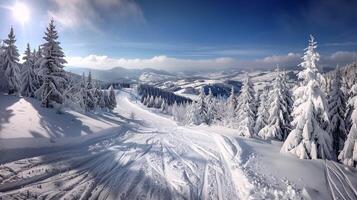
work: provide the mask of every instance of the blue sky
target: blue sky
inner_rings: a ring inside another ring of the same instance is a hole
[[[17,0],[28,6],[30,11],[30,19],[24,24],[19,23],[13,16],[11,9],[6,8],[15,4],[16,0],[2,0],[0,4],[0,27],[0,38],[5,38],[11,25],[15,28],[19,48],[22,53],[27,42],[34,47],[41,44],[44,30],[50,18],[54,18],[58,27],[61,42],[69,61],[69,65],[77,67],[106,68],[118,66],[137,68],[149,67],[173,70],[178,69],[200,69],[226,67],[272,67],[277,64],[284,65],[295,65],[299,62],[302,51],[306,45],[309,34],[313,34],[319,43],[319,51],[322,56],[321,65],[330,66],[351,62],[357,59],[357,15],[354,9],[357,8],[357,1],[349,0],[316,0],[312,1],[280,0],[255,0],[243,1],[225,0],[221,1],[199,0],[182,1],[176,0],[43,0]]]

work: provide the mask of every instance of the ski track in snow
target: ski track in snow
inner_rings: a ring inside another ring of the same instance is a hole
[[[326,166],[325,172],[328,185],[332,196],[334,200],[353,200],[357,199],[357,186],[353,184],[348,176],[341,170],[341,166],[333,162],[326,160],[325,163],[325,168]]]
[[[130,100],[130,94],[121,91],[117,100],[119,107],[114,111],[128,120],[124,132],[109,138],[102,139],[92,144],[87,144],[66,150],[11,162],[0,166],[0,199],[161,199],[281,199],[301,199],[299,193],[293,187],[282,188],[266,181],[263,175],[257,173],[253,165],[247,165],[251,162],[257,162],[256,156],[243,148],[243,140],[215,133],[188,127],[179,126],[173,121],[144,109]],[[346,182],[341,182],[342,187],[334,185],[329,181],[332,194],[338,199],[338,192],[341,188],[350,195],[342,199],[356,199],[356,188]],[[327,162],[326,171],[328,181],[333,175],[342,180],[347,178],[333,162]]]

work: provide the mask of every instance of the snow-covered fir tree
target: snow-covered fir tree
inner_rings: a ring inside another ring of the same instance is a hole
[[[28,43],[25,52],[25,56],[23,57],[24,61],[22,69],[21,78],[21,91],[22,95],[29,97],[33,97],[36,89],[36,78],[34,70],[34,60],[33,56],[31,52],[30,46]]]
[[[357,167],[357,84],[356,84],[350,89],[354,92],[351,93],[355,95],[350,99],[349,103],[353,109],[353,111],[351,115],[351,127],[348,134],[347,139],[344,143],[343,149],[342,150],[339,154],[338,158],[343,164],[354,167]]]
[[[269,103],[268,99],[269,99],[268,95],[269,91],[269,87],[266,86],[261,93],[259,99],[259,105],[257,113],[257,115],[254,128],[254,132],[257,136],[259,132],[259,131],[268,124],[269,113],[268,111],[269,107]]]
[[[51,21],[46,30],[44,38],[45,42],[42,46],[42,51],[43,57],[38,60],[39,66],[38,72],[42,80],[42,84],[40,88],[36,92],[36,96],[41,100],[44,107],[49,107],[53,104],[62,104],[63,100],[63,91],[66,87],[67,81],[66,73],[63,68],[66,61],[64,58],[64,54],[60,46],[60,42],[58,42],[58,34],[55,27],[53,19]]]
[[[283,113],[283,118],[285,121],[285,125],[283,133],[284,133],[283,138],[283,140],[285,140],[291,130],[291,125],[292,117],[291,115],[293,107],[293,102],[291,90],[290,86],[288,82],[288,78],[287,74],[285,70],[283,70],[281,74],[282,76],[282,94],[283,94],[282,98],[285,103],[284,105],[286,106],[286,112]]]
[[[5,50],[3,41],[0,40],[0,91],[7,90],[6,85],[7,85],[7,81],[6,81],[4,72],[3,68],[4,58],[4,54]]]
[[[33,82],[32,80],[35,90],[35,91],[41,86],[40,79],[40,77],[38,75],[38,66],[36,64],[38,60],[37,57],[37,53],[36,49],[33,49],[33,50],[31,55],[33,64],[32,66],[34,74],[34,77]]]
[[[238,135],[248,137],[252,137],[254,133],[255,111],[256,107],[255,104],[254,93],[253,85],[248,74],[247,74],[242,87],[241,92],[237,100],[238,104],[237,103],[236,113],[237,111],[236,118]]]
[[[6,87],[4,88],[7,88],[8,94],[12,94],[19,93],[21,88],[20,81],[20,76],[19,59],[19,55],[18,50],[15,44],[16,41],[14,31],[12,27],[11,27],[9,35],[8,33],[8,38],[4,40],[4,47],[3,58],[2,67],[6,81]]]
[[[285,78],[277,66],[276,75],[272,89],[269,93],[269,111],[268,118],[266,126],[259,131],[258,135],[265,139],[271,139],[284,140],[289,132],[290,116],[286,115],[286,114],[290,113],[289,103],[285,87],[286,83],[285,82]]]
[[[166,100],[163,99],[162,103],[160,107],[160,109],[163,113],[167,113],[168,104],[167,104]]]
[[[208,110],[208,107],[205,100],[206,100],[206,97],[203,86],[200,90],[200,92],[197,100],[190,105],[187,112],[187,118],[188,124],[193,124],[198,125],[204,123],[205,123],[206,118]]]
[[[186,116],[186,105],[185,103],[179,104],[175,102],[174,103],[172,106],[171,110],[174,121],[175,120],[179,122],[183,122],[187,119],[185,118]]]
[[[104,96],[103,92],[100,88],[100,86],[98,82],[96,82],[93,84],[94,88],[93,90],[95,102],[95,110],[101,110],[105,111],[106,110],[105,105]]]
[[[90,71],[88,74],[86,85],[85,87],[86,91],[86,105],[87,111],[91,111],[95,110],[97,100],[95,96],[95,90],[93,84],[91,73]]]
[[[85,112],[85,102],[83,96],[84,93],[83,92],[85,87],[84,83],[85,81],[83,78],[78,81],[75,77],[70,76],[69,78],[68,85],[65,89],[63,93],[64,101],[62,105],[70,108],[79,112]]]
[[[346,99],[342,86],[342,79],[340,70],[338,66],[337,65],[335,76],[333,80],[332,78],[331,88],[329,96],[329,110],[331,118],[329,126],[330,132],[332,133],[333,143],[333,147],[335,155],[338,156],[339,152],[342,148],[344,142],[346,138],[346,126],[345,122],[346,106]]]
[[[225,126],[233,128],[236,123],[236,114],[237,102],[237,98],[234,89],[234,87],[232,86],[229,98],[227,100],[226,107],[226,111],[224,119],[223,118],[224,123],[223,123]]]
[[[109,110],[113,110],[117,105],[115,92],[112,84],[109,88],[109,94],[108,99],[109,101],[107,106]]]
[[[354,104],[352,99],[357,95],[357,91],[353,86],[355,85],[353,85],[350,90],[346,93],[344,94],[348,94],[346,96],[347,101],[346,104],[346,108],[345,121],[347,133],[351,128],[352,126],[352,114],[354,110]]]
[[[87,106],[88,106],[89,103],[87,102],[89,101],[87,89],[87,84],[88,86],[87,81],[85,76],[85,72],[84,74],[83,72],[81,80],[78,85],[79,87],[79,94],[81,97],[81,102],[80,104],[83,111],[87,111],[89,110]]]
[[[207,105],[207,113],[206,118],[205,120],[207,124],[211,124],[220,119],[218,119],[218,117],[216,105],[216,100],[214,96],[213,95],[211,88],[209,88],[209,92],[207,96],[206,97],[205,101]]]
[[[320,57],[318,53],[315,51],[317,44],[312,36],[310,36],[309,45],[305,50],[303,61],[300,65],[304,70],[298,73],[298,78],[302,80],[299,87],[294,90],[294,109],[292,114],[293,118],[292,124],[293,128],[282,147],[281,152],[294,154],[301,159],[328,159],[332,158],[332,139],[330,134],[325,129],[326,125],[329,121],[328,106],[325,95],[321,88],[321,83],[324,79],[318,70],[317,63]]]

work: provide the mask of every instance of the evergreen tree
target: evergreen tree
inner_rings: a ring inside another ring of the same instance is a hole
[[[4,48],[3,66],[2,66],[7,84],[6,89],[7,87],[8,94],[12,94],[20,92],[20,76],[19,59],[19,55],[17,47],[15,46],[16,38],[15,40],[15,36],[12,26],[8,35],[8,39],[5,39],[4,42],[5,45]]]
[[[237,98],[235,94],[234,87],[232,86],[230,95],[227,101],[226,108],[226,115],[224,119],[225,122],[224,123],[225,126],[233,128],[236,123],[236,114],[237,102]]]
[[[270,139],[284,140],[288,134],[290,121],[289,120],[290,116],[285,115],[289,112],[289,102],[287,101],[288,97],[284,88],[285,86],[285,82],[283,74],[280,71],[278,67],[276,71],[276,76],[274,82],[273,87],[269,95],[269,117],[267,121],[267,125],[259,131],[258,135],[263,138],[266,139],[272,138]]]
[[[315,159],[319,158],[324,159],[330,159],[332,156],[332,140],[330,134],[325,129],[326,125],[329,121],[328,108],[325,95],[321,88],[321,83],[323,79],[322,75],[318,72],[317,63],[319,59],[319,54],[315,51],[317,44],[312,36],[310,36],[309,45],[304,51],[303,62],[299,65],[305,69],[298,73],[298,78],[302,80],[300,87],[294,89],[294,96],[295,98],[292,123],[293,129],[284,143],[280,152],[288,152],[294,154],[301,159]]]
[[[25,53],[22,73],[21,76],[21,81],[22,85],[21,89],[22,95],[29,97],[33,97],[36,89],[35,85],[36,83],[35,79],[36,79],[34,71],[34,61],[33,57],[31,53],[30,45],[28,43],[27,46]]]
[[[255,109],[256,109],[254,101],[255,101],[254,96],[254,91],[252,81],[251,83],[250,78],[247,74],[241,90],[241,93],[238,98],[237,102],[238,102],[236,111],[237,120],[236,118],[237,123],[237,127],[238,135],[247,137],[251,137],[253,136],[253,132],[255,117]]]
[[[167,108],[168,106],[165,100],[163,99],[162,103],[160,107],[160,108],[163,113],[167,113]]]
[[[32,80],[33,84],[33,85],[35,89],[35,92],[39,87],[40,89],[41,84],[40,81],[40,77],[38,75],[38,66],[36,64],[38,59],[37,58],[37,51],[34,49],[31,55],[33,64],[32,66],[34,75],[33,82]]]
[[[89,71],[87,81],[87,89],[90,90],[94,88],[92,78],[91,71]]]
[[[288,135],[291,130],[291,125],[292,117],[291,115],[293,107],[293,101],[291,92],[290,87],[288,83],[288,79],[287,75],[285,71],[283,71],[281,75],[282,75],[282,95],[283,93],[282,99],[285,103],[284,104],[286,107],[286,112],[283,112],[284,125],[283,134],[283,141],[284,139],[284,142]]]
[[[93,94],[94,92],[95,105],[95,109],[105,110],[105,103],[102,90],[101,91],[100,86],[98,82],[96,82],[93,85],[94,87],[93,91],[94,90]]]
[[[340,70],[338,66],[337,65],[335,76],[333,80],[332,79],[331,90],[329,97],[329,109],[331,118],[329,126],[330,132],[332,133],[333,141],[333,146],[334,152],[336,156],[337,157],[339,153],[343,146],[343,144],[346,138],[346,126],[344,118],[346,113],[346,98],[343,91],[342,84],[342,79]]]
[[[206,124],[208,124],[209,125],[213,123],[217,120],[220,120],[216,118],[219,116],[217,115],[216,102],[216,101],[212,93],[211,88],[209,88],[209,93],[206,97],[205,101],[207,105],[207,111],[206,120],[205,118]]]
[[[117,105],[115,92],[112,84],[109,88],[109,102],[108,106],[109,110],[113,110]]]
[[[269,91],[268,87],[265,87],[262,92],[259,98],[260,100],[258,109],[257,114],[257,116],[254,129],[254,132],[257,136],[259,132],[259,131],[268,124],[269,112],[268,113],[269,106],[268,95]]]
[[[354,109],[351,115],[351,124],[352,124],[348,134],[347,139],[344,144],[344,146],[338,157],[338,158],[343,164],[354,167],[357,167],[357,84],[355,84],[352,88],[354,96],[350,99],[349,104],[353,104],[354,105],[350,107]]]
[[[81,112],[85,112],[85,102],[83,92],[85,88],[84,82],[86,81],[83,78],[78,81],[77,78],[73,77],[74,76],[69,76],[68,87],[66,87],[63,93],[64,101],[62,105],[63,106],[65,106],[77,111]]]
[[[193,102],[190,106],[188,110],[188,123],[191,124],[200,125],[198,124],[204,123],[207,115],[208,109],[207,105],[205,101],[205,96],[204,90],[203,86],[200,90],[200,93],[198,97],[197,101]]]
[[[42,81],[42,85],[36,92],[36,96],[40,98],[44,107],[48,107],[55,103],[62,104],[63,100],[63,91],[66,86],[67,82],[66,74],[63,69],[66,62],[64,58],[64,54],[60,46],[60,42],[57,41],[58,37],[58,33],[55,29],[54,21],[52,19],[46,30],[44,38],[46,42],[42,46],[42,51],[43,57],[38,60],[39,66],[38,72],[41,77]]]
[[[87,78],[86,87],[86,94],[87,92],[86,99],[86,105],[87,111],[91,111],[95,110],[97,100],[95,96],[95,91],[92,80],[91,72],[90,71]]]
[[[4,59],[5,55],[4,57],[5,47],[3,41],[0,40],[0,91],[7,90],[6,86],[7,84],[7,83],[4,72],[3,67]]]

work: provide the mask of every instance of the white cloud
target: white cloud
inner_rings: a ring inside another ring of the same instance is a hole
[[[140,58],[132,59],[119,58],[117,59],[106,56],[90,55],[86,57],[67,57],[68,66],[79,67],[91,68],[96,69],[108,69],[119,66],[129,68],[150,68],[172,70],[207,69],[211,69],[217,67],[230,67],[234,66],[235,59],[223,57],[212,59],[201,59],[197,60],[189,59],[180,59],[176,58],[168,57],[164,55],[156,56],[146,59],[138,59]]]
[[[83,25],[93,29],[98,29],[97,24],[101,19],[102,21],[103,15],[110,13],[115,13],[113,17],[119,18],[120,17],[131,17],[136,18],[142,20],[143,16],[142,11],[138,4],[133,1],[127,0],[52,0],[56,8],[48,11],[49,17],[54,18],[58,22],[65,28],[71,28]],[[114,10],[116,12],[108,12]]]
[[[323,64],[326,66],[328,66],[332,67],[337,65],[338,64],[342,66],[357,61],[357,52],[341,51],[337,51],[339,52],[336,52],[327,57],[322,57],[321,62]]]
[[[132,59],[120,58],[113,58],[103,55],[90,55],[86,57],[67,57],[68,66],[75,67],[79,67],[97,69],[108,69],[119,66],[129,68],[147,68],[162,69],[170,71],[191,70],[221,69],[234,67],[247,68],[271,68],[277,65],[284,66],[297,66],[301,61],[301,54],[289,53],[286,55],[277,55],[265,57],[261,59],[251,60],[241,60],[229,57],[222,57],[206,59],[183,59],[170,57],[163,55],[145,59],[137,58]],[[327,66],[333,67],[337,64],[344,65],[355,61],[357,57],[357,52],[337,52],[327,56],[322,56],[320,64],[324,67]]]
[[[268,65],[272,66],[275,65],[279,64],[280,65],[290,66],[295,65],[299,62],[301,55],[294,53],[289,53],[286,55],[279,55],[269,56],[264,58],[260,60],[257,60],[257,64],[260,64],[265,66]]]

